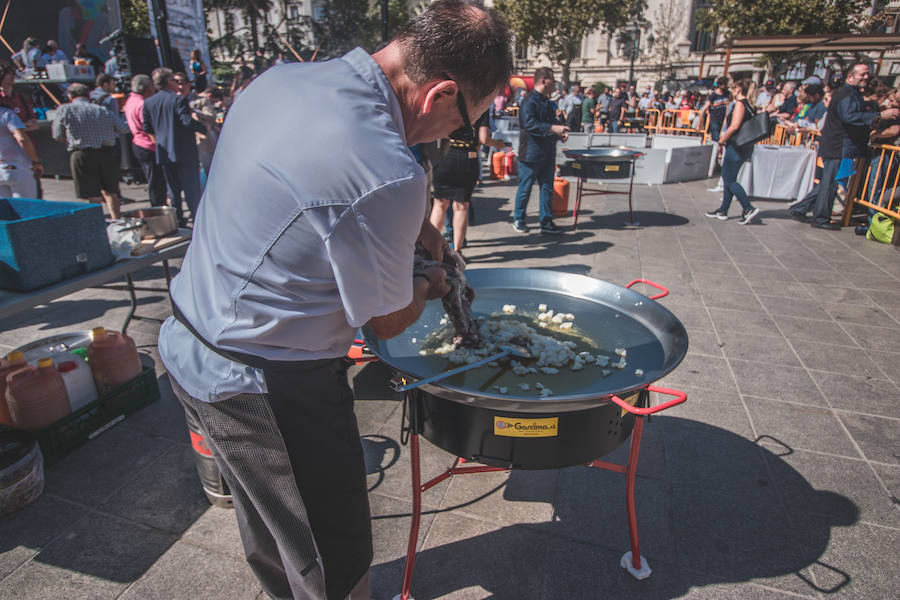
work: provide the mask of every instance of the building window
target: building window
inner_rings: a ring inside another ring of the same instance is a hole
[[[316,22],[321,22],[325,20],[325,7],[324,3],[316,3],[312,5],[312,20]]]
[[[700,13],[712,7],[712,0],[696,0],[694,6],[690,37],[691,43],[690,50],[694,52],[704,52],[712,49],[715,44],[716,36],[716,32],[707,32],[698,30],[697,25],[697,18]]]
[[[691,41],[691,51],[698,52],[704,52],[709,50],[714,46],[716,34],[713,32],[695,31],[693,33]]]
[[[526,44],[522,44],[517,41],[515,44],[515,58],[521,60],[527,59],[527,53],[528,49]]]
[[[295,5],[290,5],[288,8],[288,19],[292,21],[299,20],[299,6]]]

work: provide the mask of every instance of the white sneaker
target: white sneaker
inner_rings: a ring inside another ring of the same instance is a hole
[[[741,219],[739,220],[739,224],[744,225],[748,224],[759,214],[759,208],[754,207],[749,210],[743,213]]]
[[[714,188],[707,188],[707,190],[706,191],[714,193],[719,193],[723,192],[724,188],[722,187],[716,187]]]

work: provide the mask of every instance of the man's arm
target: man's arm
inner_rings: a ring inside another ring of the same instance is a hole
[[[838,118],[842,123],[861,126],[864,125],[870,126],[879,116],[879,112],[863,112],[859,103],[853,97],[848,95],[841,99],[837,107],[837,114]]]
[[[449,245],[440,232],[430,221],[427,214],[420,229],[417,240],[429,253],[434,261],[442,262],[445,248]]]
[[[39,177],[43,174],[43,168],[38,155],[32,141],[23,128],[13,130],[12,134],[14,138],[32,162],[32,170],[36,178]]]
[[[64,120],[66,113],[64,106],[59,108],[53,121],[51,127],[51,132],[53,139],[59,142],[66,142],[66,134],[64,125],[62,121]]]
[[[192,113],[188,103],[187,99],[180,96],[176,102],[176,115],[181,124],[186,128],[197,133],[206,134],[207,130],[205,125],[192,117]]]
[[[146,103],[142,107],[142,128],[145,133],[151,134],[155,134],[154,128],[153,128],[149,113],[147,110]]]
[[[544,137],[552,135],[552,123],[540,121],[538,118],[538,107],[536,102],[524,102],[522,109],[522,128],[529,134]]]
[[[436,266],[427,268],[423,273],[426,277],[413,276],[413,301],[404,308],[386,315],[371,318],[367,323],[378,339],[389,339],[401,333],[418,320],[424,309],[426,300],[440,298],[450,292],[450,288],[446,281],[446,273],[443,268]]]

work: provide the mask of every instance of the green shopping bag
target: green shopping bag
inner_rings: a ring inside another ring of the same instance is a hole
[[[894,234],[895,224],[893,218],[877,211],[872,217],[870,226],[866,235],[867,239],[884,243],[891,243]]]

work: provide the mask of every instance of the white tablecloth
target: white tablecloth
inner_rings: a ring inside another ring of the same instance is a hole
[[[738,180],[749,196],[778,199],[795,200],[801,199],[807,195],[814,185],[816,151],[802,147],[757,145],[754,149],[751,161],[744,163],[739,173]]]

